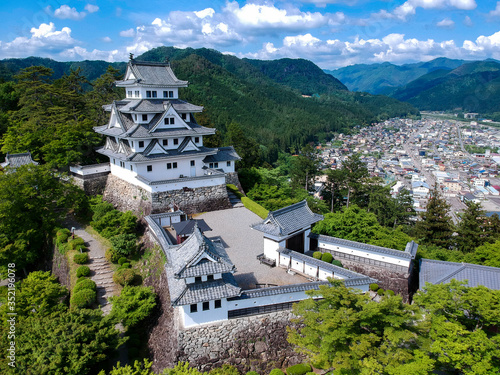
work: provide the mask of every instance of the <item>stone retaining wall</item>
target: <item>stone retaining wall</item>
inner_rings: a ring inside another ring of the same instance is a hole
[[[57,277],[59,283],[65,286],[71,291],[70,273],[70,269],[66,255],[60,253],[56,245],[54,245],[53,248],[52,267],[51,271],[53,275]]]
[[[291,325],[293,314],[289,311],[278,312],[223,321],[209,325],[180,331],[178,335],[179,361],[187,361],[202,371],[208,371],[215,367],[219,367],[226,363],[236,366],[243,373],[253,370],[262,374],[268,373],[275,368],[285,368],[305,361],[305,358],[294,351],[292,345],[287,342],[287,335],[286,328]]]
[[[129,183],[122,179],[110,174],[107,180],[103,195],[103,199],[113,204],[118,209],[122,211],[131,211],[135,214],[140,217],[151,214],[152,204],[151,193],[135,185]]]
[[[246,194],[245,193],[243,189],[239,180],[237,172],[228,172],[230,173],[226,173],[226,184],[232,184],[236,186],[242,194]]]

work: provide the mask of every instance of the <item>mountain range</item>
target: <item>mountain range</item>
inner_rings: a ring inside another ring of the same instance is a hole
[[[481,114],[496,118],[500,115],[500,62],[490,59],[483,61],[468,61],[440,58],[424,63],[407,64],[399,66],[387,63],[368,65],[354,65],[329,72],[341,80],[350,89],[356,91],[366,91],[370,93],[382,93],[415,106],[420,110],[429,110],[477,112]]]
[[[175,74],[181,79],[190,81],[190,86],[181,92],[181,97],[188,101],[206,107],[199,120],[202,125],[217,127],[223,140],[228,126],[232,121],[238,123],[245,134],[258,142],[265,160],[276,160],[280,151],[300,148],[308,142],[327,138],[335,131],[348,131],[352,126],[363,125],[391,117],[416,116],[419,112],[412,106],[389,97],[350,92],[340,81],[324,72],[310,61],[299,59],[284,59],[272,61],[265,61],[242,59],[210,49],[181,49],[170,47],[158,47],[135,58],[144,61],[170,61]],[[9,80],[22,68],[33,65],[48,66],[54,70],[54,80],[80,66],[83,74],[91,81],[102,74],[110,64],[124,73],[126,63],[111,64],[101,61],[61,62],[33,57],[26,59],[9,59],[0,61],[0,79]]]

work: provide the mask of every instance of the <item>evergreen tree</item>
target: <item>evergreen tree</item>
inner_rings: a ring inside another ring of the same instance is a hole
[[[473,252],[475,248],[484,244],[487,240],[486,233],[486,228],[487,224],[486,217],[486,212],[481,208],[481,204],[469,201],[465,203],[467,207],[465,211],[460,214],[460,221],[457,227],[457,231],[458,235],[457,240],[457,248],[462,251],[467,252]]]
[[[309,144],[302,148],[301,152],[291,160],[290,176],[292,188],[301,188],[310,191],[314,188],[315,177],[318,175],[320,162],[314,147]]]
[[[421,219],[416,226],[416,231],[418,238],[420,238],[423,244],[432,244],[441,247],[448,248],[453,234],[453,226],[451,218],[449,215],[450,206],[441,195],[436,184],[431,191],[429,200],[425,212],[421,214]]]

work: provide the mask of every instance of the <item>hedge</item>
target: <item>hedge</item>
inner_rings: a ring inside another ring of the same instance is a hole
[[[80,248],[85,249],[86,249],[85,245],[85,241],[82,238],[76,237],[75,238],[68,241],[69,245],[72,250],[79,250]]]
[[[135,272],[131,269],[120,269],[114,273],[113,276],[113,280],[114,282],[123,286],[132,283],[135,277]]]
[[[323,261],[328,262],[326,263],[331,263],[333,261],[333,257],[332,254],[328,253],[323,253],[321,259]]]
[[[76,274],[77,278],[89,276],[90,274],[90,268],[87,266],[81,266],[77,268]]]
[[[78,292],[73,294],[70,300],[71,307],[74,308],[82,308],[91,307],[92,305],[96,300],[96,292],[90,289],[83,289]]]
[[[256,214],[263,219],[267,218],[269,211],[267,210],[259,204],[251,200],[250,198],[246,197],[242,197],[241,200],[244,206],[248,209]]]
[[[88,289],[95,291],[96,291],[96,284],[93,280],[86,278],[82,278],[82,281],[77,282],[74,288],[73,289],[73,294],[77,293],[83,290]]]
[[[389,289],[385,291],[385,295],[390,296],[395,296],[395,292],[392,290]]]
[[[381,288],[377,290],[377,294],[380,296],[384,295],[385,292],[384,289]]]
[[[67,242],[71,234],[70,230],[66,228],[61,228],[63,229],[59,229],[56,233],[57,242],[61,244]]]
[[[245,374],[247,375],[260,375],[255,371],[250,371]]]
[[[274,369],[268,374],[271,375],[285,375],[283,371],[280,369]]]
[[[131,267],[130,264],[131,263],[125,262],[127,263],[123,263],[120,267],[120,269],[127,269]]]
[[[320,260],[322,257],[322,252],[318,251],[315,251],[313,254],[313,258]]]
[[[286,369],[286,371],[287,375],[304,375],[312,370],[311,366],[306,364],[297,364]]]
[[[343,267],[342,263],[338,260],[334,259],[331,263],[336,266],[341,267]]]
[[[369,286],[370,290],[375,292],[376,291],[380,288],[379,287],[377,283],[371,283]]]
[[[127,258],[125,257],[121,257],[118,259],[118,263],[121,267],[122,264],[127,262]]]
[[[106,250],[105,255],[106,259],[111,262],[116,264],[122,256],[122,255],[110,248],[111,249]]]
[[[88,253],[77,253],[79,254],[75,254],[73,258],[73,261],[78,264],[85,264],[88,262],[89,258]]]

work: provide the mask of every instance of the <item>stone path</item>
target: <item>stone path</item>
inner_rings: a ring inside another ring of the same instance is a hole
[[[67,222],[68,228],[75,227],[75,234],[83,239],[89,251],[89,263],[88,265],[91,271],[91,279],[96,283],[97,289],[97,300],[105,316],[111,311],[111,305],[108,301],[108,297],[119,294],[118,288],[112,279],[113,273],[111,264],[105,257],[106,248],[100,241],[93,237],[90,233],[86,232],[82,225],[77,222],[73,219],[69,219]]]
[[[243,202],[242,204],[241,199],[236,196],[231,190],[227,189],[228,197],[233,208],[244,207]]]

